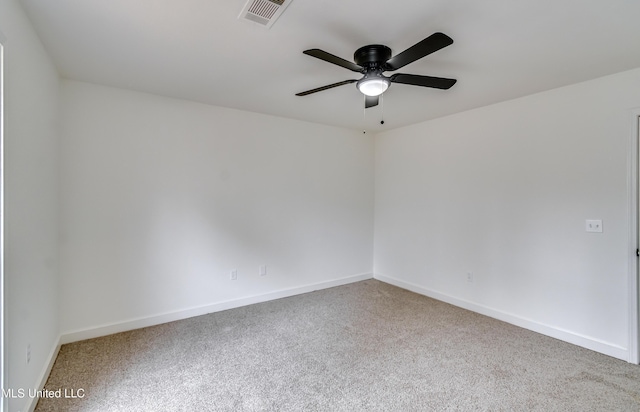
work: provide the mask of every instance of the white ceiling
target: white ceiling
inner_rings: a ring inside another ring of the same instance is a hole
[[[239,109],[349,128],[373,130],[390,129],[606,75],[640,67],[640,0],[402,0],[388,1],[362,0],[324,1],[294,0],[271,29],[237,18],[247,0],[21,0],[29,16],[63,77]],[[351,84],[299,98],[295,93],[347,79],[359,79],[359,74],[302,54],[305,49],[318,48],[352,61],[355,49],[368,44],[386,44],[395,55],[438,30],[454,38],[454,44],[405,67],[399,72],[456,78],[459,82],[448,91],[395,84],[384,94],[383,105],[363,111],[363,96]],[[384,115],[385,125],[379,124]]]

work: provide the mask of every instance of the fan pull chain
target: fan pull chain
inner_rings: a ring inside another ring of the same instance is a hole
[[[381,116],[381,119],[380,124],[383,125],[384,123],[384,93],[380,95]]]

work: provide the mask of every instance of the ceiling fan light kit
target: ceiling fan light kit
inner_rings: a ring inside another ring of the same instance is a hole
[[[373,97],[378,96],[385,92],[388,88],[391,82],[386,78],[381,76],[379,77],[370,77],[368,78],[366,77],[360,80],[355,84],[360,92],[367,96]]]
[[[428,37],[393,57],[391,49],[383,45],[369,45],[359,48],[354,54],[354,63],[319,49],[306,49],[303,53],[364,75],[360,80],[351,79],[295,94],[300,97],[346,84],[355,82],[357,89],[365,95],[365,109],[378,105],[378,97],[388,89],[391,83],[400,83],[410,85],[442,89],[448,89],[456,83],[455,79],[397,73],[389,77],[382,75],[386,71],[394,71],[454,43],[452,39],[443,33],[437,32]]]

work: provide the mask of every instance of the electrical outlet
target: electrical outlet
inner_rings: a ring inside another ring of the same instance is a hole
[[[600,233],[603,231],[602,226],[602,220],[586,220],[586,232],[589,232]]]
[[[31,359],[31,344],[28,344],[26,348],[26,364],[29,364]]]
[[[237,280],[237,270],[232,270],[230,273],[230,280]]]
[[[474,277],[472,272],[467,272],[467,282],[471,282],[470,283],[474,282]]]
[[[266,276],[267,274],[267,266],[265,265],[261,265],[259,268],[259,272],[260,276]]]

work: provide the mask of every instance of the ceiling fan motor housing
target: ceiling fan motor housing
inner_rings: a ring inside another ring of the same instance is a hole
[[[392,50],[388,47],[383,45],[368,45],[358,49],[354,54],[354,60],[356,64],[366,69],[371,68],[381,68],[391,57]]]

